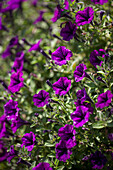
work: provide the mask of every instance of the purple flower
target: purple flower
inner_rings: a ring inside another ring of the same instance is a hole
[[[32,151],[34,147],[35,143],[36,145],[36,141],[35,137],[36,137],[34,133],[32,132],[28,133],[27,133],[22,137],[21,141],[22,139],[22,143],[21,146],[22,148],[24,144],[25,145],[25,149],[26,147],[28,151]]]
[[[18,153],[15,149],[14,151],[14,146],[13,144],[10,148],[10,151],[8,153],[7,161],[10,163],[11,160],[18,155]]]
[[[2,9],[2,11],[3,13],[8,11],[12,11],[18,8],[21,8],[21,3],[27,0],[11,0],[7,2],[7,6],[8,5],[6,8]]]
[[[113,99],[113,95],[108,89],[106,92],[99,95],[97,99],[99,101],[95,104],[98,109],[99,106],[101,110],[103,108],[110,105],[111,101],[112,97]]]
[[[66,141],[60,140],[60,142],[56,144],[55,148],[56,152],[56,158],[61,161],[66,162],[66,160],[70,158],[70,156],[72,153],[71,148],[67,148]]]
[[[3,114],[0,118],[0,138],[5,137],[7,133],[5,125],[6,123],[6,116],[4,115]]]
[[[68,0],[65,0],[64,2],[65,8],[64,9],[68,10],[69,8],[69,4]]]
[[[69,41],[71,38],[72,40],[75,35],[77,28],[76,24],[71,22],[72,21],[70,21],[66,23],[65,27],[61,29],[60,36],[64,37],[63,38],[63,40],[68,41]]]
[[[100,56],[104,58],[105,56],[105,52],[107,52],[103,49],[99,49],[99,51],[95,50],[91,52],[89,62],[90,60],[90,62],[93,66],[97,68],[96,65],[101,66],[101,64],[104,62],[102,61],[99,59],[98,60],[98,56]]]
[[[58,136],[61,137],[61,140],[65,140],[66,142],[66,144],[67,148],[71,148],[75,146],[76,145],[76,141],[75,136],[76,132],[73,128],[73,125],[66,124],[65,126],[60,128],[58,132]]]
[[[76,111],[75,111],[71,114],[71,118],[74,122],[74,125],[76,128],[81,127],[87,122],[88,122],[88,121],[90,114],[90,113],[87,107],[83,106],[78,106],[77,108],[76,106]]]
[[[34,24],[36,24],[41,21],[43,21],[43,15],[45,12],[44,11],[40,11],[40,15],[39,16],[34,22]]]
[[[77,102],[73,103],[77,106],[76,107],[80,106],[84,106],[87,107],[89,112],[93,113],[94,109],[95,108],[91,107],[91,103],[84,102],[80,102],[82,101],[78,99]]]
[[[63,10],[63,9],[60,8],[60,5],[56,5],[58,6],[56,7],[54,12],[54,16],[51,20],[52,22],[56,22],[60,17],[61,19],[61,14]]]
[[[0,30],[8,31],[8,30],[2,23],[2,17],[0,17]]]
[[[48,99],[51,97],[49,97],[49,93],[44,90],[41,90],[39,93],[34,95],[33,98],[34,105],[36,105],[38,107],[42,107],[48,103]]]
[[[98,4],[103,5],[103,4],[108,2],[108,0],[90,0],[96,4]]]
[[[10,47],[8,45],[6,49],[2,54],[2,58],[6,58],[12,54],[11,51]]]
[[[37,6],[38,0],[32,0],[31,4],[34,6]]]
[[[78,90],[76,94],[77,95],[77,99],[82,101],[80,102],[83,103],[83,102],[86,101],[92,102],[90,98],[86,92],[85,88],[81,89],[83,90]]]
[[[8,156],[7,152],[7,148],[3,146],[5,145],[4,144],[1,140],[0,143],[0,162],[4,161],[7,157]]]
[[[52,53],[52,60],[55,60],[55,64],[62,66],[60,65],[66,65],[67,64],[67,60],[70,60],[70,57],[74,56],[73,55],[71,51],[67,49],[66,48],[65,46],[61,46],[57,48],[57,50]]]
[[[19,117],[21,116],[19,114],[16,118],[15,116],[15,119],[12,120],[11,128],[14,134],[15,132],[16,134],[17,129],[24,125],[30,124],[28,123],[30,122],[25,121]]]
[[[40,163],[35,167],[31,170],[52,170],[52,168],[51,168],[49,163],[43,162],[41,163]]]
[[[97,151],[93,154],[91,154],[90,159],[92,166],[93,169],[102,169],[106,163],[107,161],[106,157],[99,151]]]
[[[29,52],[34,51],[40,51],[40,44],[42,40],[41,38],[37,43],[32,45],[30,49],[28,50]]]
[[[21,53],[20,57],[16,57],[11,72],[15,72],[15,69],[16,69],[17,72],[21,72],[23,70],[23,64],[24,64],[24,53],[23,52]],[[16,68],[14,69],[14,68]]]
[[[19,36],[16,36],[12,38],[9,43],[9,47],[11,48],[15,46],[16,45],[18,45],[18,40],[19,42],[18,37]]]
[[[9,84],[8,89],[9,90],[13,93],[18,92],[24,85],[23,81],[25,80],[22,78],[23,74],[22,72],[16,72],[18,73],[13,73],[11,76],[10,86]]]
[[[68,0],[65,0],[64,2],[65,8],[64,9],[68,10],[69,8],[69,4]],[[71,0],[72,3],[74,0]]]
[[[55,92],[55,94],[57,94],[61,96],[62,95],[63,95],[67,94],[70,89],[71,85],[71,80],[67,80],[69,79],[66,77],[60,77],[60,79],[58,81],[53,84],[53,89]]]
[[[108,136],[109,140],[113,141],[113,133],[110,133]]]
[[[20,108],[19,110],[18,106],[18,102],[17,101],[9,100],[9,102],[7,102],[4,106],[4,114],[8,120],[12,120],[16,118],[14,117],[17,117],[19,113]]]
[[[79,64],[76,68],[74,72],[75,81],[77,82],[81,81],[84,77],[89,77],[87,73],[84,71],[87,69],[86,65],[82,63],[83,64]]]
[[[86,8],[82,11],[78,11],[76,14],[75,19],[76,17],[76,22],[78,26],[87,24],[91,22],[93,20],[94,16],[94,12],[92,7],[88,7]]]

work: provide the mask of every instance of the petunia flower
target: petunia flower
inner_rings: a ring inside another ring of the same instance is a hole
[[[81,89],[83,90],[78,90],[76,94],[77,95],[77,99],[82,101],[80,102],[83,103],[83,102],[86,101],[92,102],[92,101],[86,92],[85,88]]]
[[[43,21],[43,15],[45,12],[44,11],[40,11],[40,13],[39,17],[35,20],[33,24],[37,24],[38,22]]]
[[[0,138],[5,137],[7,133],[6,126],[5,127],[6,123],[6,116],[4,115],[3,114],[0,118]]]
[[[65,0],[64,3],[65,7],[63,8],[67,10],[69,9],[69,0]],[[72,2],[75,0],[70,0]]]
[[[61,140],[65,140],[66,142],[66,144],[67,148],[71,148],[75,146],[76,145],[76,141],[75,136],[76,132],[73,127],[73,125],[66,124],[65,126],[60,128],[58,132],[58,136],[61,137]]]
[[[0,17],[0,30],[3,30],[8,32],[8,30],[2,23],[2,17]]]
[[[8,120],[12,120],[16,118],[14,117],[17,117],[19,113],[20,108],[19,110],[18,106],[18,102],[17,101],[9,100],[4,106],[4,114]]]
[[[23,81],[24,81],[23,77],[22,79],[23,73],[19,71],[20,72],[15,73],[14,72],[11,76],[10,86],[9,84],[8,89],[9,90],[13,93],[18,92],[24,85]]]
[[[40,44],[42,40],[41,38],[37,43],[32,45],[30,49],[28,50],[29,52],[34,51],[40,51]]]
[[[23,70],[24,58],[24,53],[22,51],[20,57],[16,57],[13,65],[12,68],[11,72],[15,72],[15,68],[16,70],[16,72],[21,72]]]
[[[48,104],[49,101],[47,100],[51,97],[49,97],[49,93],[44,90],[41,90],[39,93],[34,95],[33,98],[34,105],[36,105],[38,107],[42,107],[47,104]]]
[[[12,52],[11,54],[11,50],[9,46],[8,45],[6,49],[2,54],[2,58],[8,58],[6,57],[11,56]]]
[[[76,68],[74,72],[74,77],[76,82],[79,82],[80,81],[85,77],[89,78],[89,75],[84,71],[87,69],[86,65],[82,63],[83,64],[79,64]]]
[[[76,22],[78,26],[83,25],[90,23],[91,23],[91,22],[94,18],[94,12],[92,7],[88,7],[86,8],[82,11],[78,11],[75,16],[76,20]]]
[[[9,47],[11,48],[15,46],[16,45],[18,45],[19,41],[18,36],[16,36],[12,38],[11,39],[9,43]]]
[[[91,154],[90,159],[92,166],[93,169],[102,169],[106,163],[107,161],[106,157],[99,151],[94,152],[96,153]]]
[[[80,99],[79,99],[73,104],[75,104],[77,108],[79,106],[83,106],[87,107],[89,112],[93,113],[94,109],[95,108],[91,107],[91,103],[83,102],[82,103]]]
[[[108,135],[108,139],[111,141],[113,141],[113,133],[109,133]]]
[[[8,153],[7,154],[7,149],[8,148],[4,147],[4,145],[3,141],[0,141],[0,162],[1,162],[7,159]]]
[[[51,19],[52,22],[56,22],[58,19],[62,17],[61,13],[63,12],[63,9],[61,9],[60,5],[57,5],[57,6],[54,11],[54,17],[52,18]]]
[[[66,141],[62,140],[60,140],[60,142],[56,144],[55,148],[56,154],[56,158],[61,161],[66,162],[66,160],[70,158],[70,156],[72,153],[71,148],[67,148]]]
[[[74,111],[71,115],[71,119],[73,120],[74,124],[74,125],[76,128],[81,127],[87,122],[88,122],[90,114],[90,113],[87,107],[83,106],[78,106],[77,108],[76,106],[76,111]]]
[[[63,38],[63,40],[68,41],[70,41],[71,38],[72,40],[75,35],[77,28],[76,24],[71,22],[72,21],[70,21],[66,23],[65,27],[64,27],[61,29],[60,36],[64,37]]]
[[[108,89],[106,92],[99,95],[97,99],[99,101],[95,104],[98,109],[99,106],[101,110],[103,108],[110,105],[111,101],[112,97],[113,99],[113,95]]]
[[[105,56],[106,51],[103,49],[99,49],[99,51],[95,50],[91,52],[89,62],[90,60],[90,62],[93,66],[97,68],[97,65],[100,66],[102,65],[103,61],[102,61],[97,57],[99,56],[104,58]]]
[[[12,120],[11,128],[14,134],[15,132],[16,134],[17,129],[24,125],[31,124],[29,122],[25,121],[19,117],[21,116],[19,115],[17,116],[13,119]]]
[[[25,144],[25,149],[26,147],[28,151],[32,151],[34,147],[35,143],[36,145],[36,141],[35,137],[36,137],[34,133],[32,132],[28,133],[27,133],[22,137],[21,141],[22,141],[21,147],[23,147]]]
[[[7,161],[10,163],[12,159],[18,155],[18,151],[14,150],[14,145],[11,145],[10,150],[8,153]]]
[[[103,5],[103,4],[108,2],[108,0],[90,0],[96,4],[98,4]]]
[[[51,168],[49,163],[43,162],[40,163],[35,167],[31,170],[52,170],[52,168]]]
[[[61,96],[62,95],[63,95],[67,94],[70,89],[71,85],[71,80],[67,80],[69,79],[66,77],[60,77],[60,79],[58,81],[53,84],[53,89],[55,92],[55,94],[57,94]]]
[[[57,50],[52,53],[52,60],[55,60],[55,64],[60,65],[60,66],[63,65],[67,64],[67,61],[71,59],[69,58],[73,56],[73,55],[71,51],[67,49],[66,48],[65,46],[61,46],[57,48]]]

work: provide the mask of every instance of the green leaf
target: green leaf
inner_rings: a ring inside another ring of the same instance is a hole
[[[108,122],[107,127],[113,127],[113,122],[109,123]]]
[[[63,170],[65,167],[66,166],[59,166],[57,170]]]
[[[101,71],[101,66],[96,65],[97,69]]]
[[[99,121],[97,122],[92,124],[92,127],[95,129],[101,129],[107,126],[106,122],[104,121]]]
[[[34,161],[31,166],[29,170],[32,170],[36,165],[36,161]]]
[[[100,56],[97,56],[98,59],[102,61],[104,61],[104,58]]]
[[[54,144],[48,143],[46,141],[45,146],[50,147],[54,147],[55,146],[55,142]]]

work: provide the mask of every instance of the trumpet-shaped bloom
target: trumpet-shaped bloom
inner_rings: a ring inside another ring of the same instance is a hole
[[[107,161],[106,157],[99,151],[97,151],[93,154],[91,154],[90,159],[92,166],[93,169],[102,169],[106,163]]]
[[[94,16],[94,12],[92,7],[88,7],[86,8],[82,11],[78,11],[76,14],[75,19],[76,17],[76,22],[78,26],[87,24],[91,22],[93,20]]]
[[[92,102],[90,98],[86,92],[85,88],[81,89],[83,90],[78,90],[76,94],[77,95],[77,99],[82,101],[80,102],[83,103],[83,102],[86,101]]]
[[[28,122],[23,120],[23,119],[20,118],[20,115],[16,116],[18,117],[14,117],[16,118],[12,120],[11,128],[14,134],[15,132],[16,134],[17,129],[24,125],[29,124]]]
[[[58,136],[61,137],[61,140],[65,140],[66,142],[66,144],[67,148],[71,148],[75,146],[76,145],[76,141],[75,136],[76,132],[73,127],[73,125],[66,124],[65,126],[60,128],[58,132]]]
[[[101,109],[105,107],[110,105],[111,101],[112,97],[113,99],[113,95],[108,89],[106,92],[99,95],[97,99],[99,101],[95,104],[97,108],[100,107]]]
[[[71,119],[73,120],[74,124],[74,125],[76,128],[81,127],[87,122],[88,122],[88,121],[90,114],[90,113],[87,107],[83,106],[79,106],[76,108],[76,112],[75,110],[71,115]]]
[[[43,162],[41,163],[40,163],[35,167],[31,170],[52,170],[52,168],[51,168],[49,163]]]
[[[34,95],[33,98],[34,105],[36,105],[38,107],[42,107],[47,104],[48,104],[49,101],[47,100],[51,97],[49,97],[49,93],[44,90],[41,90],[39,93]]]
[[[90,0],[96,4],[98,4],[103,5],[103,4],[108,2],[108,0]]]
[[[74,72],[75,81],[77,82],[81,81],[84,77],[88,77],[87,73],[84,71],[87,69],[86,65],[82,63],[83,64],[79,64],[76,68]]]
[[[60,36],[64,37],[63,38],[63,40],[68,41],[71,39],[73,39],[74,36],[76,32],[77,28],[76,24],[71,22],[72,21],[70,21],[66,23],[65,27],[61,29]]]
[[[7,157],[8,156],[7,152],[7,148],[3,146],[5,145],[4,144],[1,140],[0,143],[0,162],[4,161]]]
[[[28,133],[27,133],[22,137],[21,141],[22,141],[21,147],[23,147],[25,144],[25,149],[26,147],[28,151],[32,151],[34,147],[34,146],[36,143],[35,134],[32,132]]]
[[[11,160],[18,155],[18,153],[15,149],[14,151],[14,146],[13,144],[10,148],[10,151],[8,153],[7,161],[10,163]]]
[[[24,53],[22,52],[20,56],[21,57],[16,57],[11,71],[12,72],[16,71],[15,70],[15,68],[17,72],[20,71],[20,73],[23,69],[24,59]]]
[[[105,56],[106,51],[103,49],[99,49],[99,51],[95,50],[91,52],[89,61],[90,61],[91,64],[95,67],[97,66],[95,65],[102,66],[100,65],[104,62],[102,61],[97,57],[99,56],[104,58]]]
[[[55,64],[60,65],[60,66],[63,65],[67,64],[67,61],[71,59],[69,58],[73,56],[73,55],[71,51],[67,49],[66,48],[65,46],[61,46],[57,48],[57,50],[52,53],[52,60],[55,60]]]
[[[0,118],[0,138],[5,137],[7,133],[5,125],[6,123],[6,116],[4,115],[3,114]]]
[[[40,15],[39,16],[34,22],[34,24],[36,24],[41,21],[43,21],[43,17],[44,11],[40,11]]]
[[[29,52],[34,51],[40,51],[40,44],[42,40],[41,38],[37,43],[32,45],[30,49],[28,50]]]
[[[57,5],[57,6],[54,11],[54,15],[52,19],[51,20],[52,22],[56,22],[60,17],[61,19],[61,14],[63,10],[64,9],[61,9],[60,5]]]
[[[12,120],[16,118],[14,117],[17,117],[19,113],[20,108],[19,110],[18,106],[18,102],[17,101],[9,100],[9,102],[7,102],[4,106],[4,114],[8,120]]]
[[[62,95],[63,95],[67,94],[70,89],[71,85],[71,80],[67,80],[69,79],[66,77],[60,77],[60,79],[58,81],[53,84],[53,89],[55,92],[55,94],[57,94],[61,96]]]
[[[8,87],[9,90],[13,93],[18,92],[24,85],[23,81],[25,80],[22,78],[23,74],[22,72],[16,72],[18,73],[14,73],[11,75],[11,79],[10,84]]]
[[[66,160],[70,158],[70,156],[72,153],[71,148],[67,148],[67,146],[66,141],[62,140],[60,140],[60,142],[56,144],[55,148],[56,152],[56,158],[61,161],[66,162]]]

